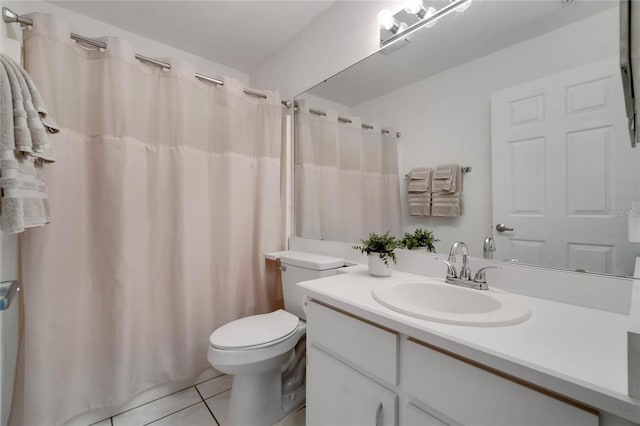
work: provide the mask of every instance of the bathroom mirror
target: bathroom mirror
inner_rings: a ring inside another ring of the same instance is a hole
[[[445,253],[456,239],[466,242],[473,257],[482,257],[485,237],[495,238],[494,259],[558,268],[623,276],[632,275],[640,245],[628,241],[628,212],[633,201],[640,201],[640,150],[630,146],[619,66],[619,1],[527,1],[519,0],[489,1],[475,0],[466,11],[445,16],[430,28],[424,28],[388,49],[383,49],[298,96],[295,125],[295,234],[300,237],[355,242],[369,233],[388,230],[397,235],[421,227],[433,230],[438,240],[436,251]],[[471,169],[463,175],[462,214],[453,217],[411,216],[409,211],[406,175],[413,169],[455,163]],[[442,7],[444,1],[425,2],[425,6]]]

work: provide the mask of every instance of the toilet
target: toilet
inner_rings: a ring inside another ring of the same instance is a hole
[[[231,395],[225,426],[270,426],[302,406],[305,401],[305,350],[306,316],[304,310],[304,291],[295,285],[299,282],[335,275],[338,269],[344,266],[344,259],[293,251],[285,251],[266,256],[271,259],[279,258],[281,262],[282,286],[285,310],[246,317],[228,323],[215,330],[209,338],[208,361],[216,370],[233,376]]]

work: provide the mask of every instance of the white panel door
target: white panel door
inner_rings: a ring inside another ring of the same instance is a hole
[[[496,243],[496,259],[517,259],[523,263],[632,276],[637,247],[627,242],[627,215],[631,202],[640,199],[639,182],[639,150],[631,148],[626,124],[623,97],[617,59],[612,58],[497,92],[492,94],[492,186],[494,236]],[[497,232],[494,226],[502,222],[514,231]]]

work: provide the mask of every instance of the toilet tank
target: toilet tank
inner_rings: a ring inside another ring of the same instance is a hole
[[[287,251],[280,257],[282,276],[282,286],[285,310],[295,315],[301,319],[306,320],[306,315],[303,309],[304,303],[304,290],[296,285],[299,282],[321,278],[337,274],[338,269],[344,266],[344,260],[340,258],[301,252]]]

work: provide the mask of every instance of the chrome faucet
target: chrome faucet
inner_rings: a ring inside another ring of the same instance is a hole
[[[471,272],[468,263],[468,249],[465,243],[457,241],[456,240],[451,247],[449,254],[448,260],[437,258],[435,259],[447,264],[447,269],[446,282],[452,284],[480,290],[488,290],[489,288],[486,279],[485,271],[488,269],[501,269],[501,266],[487,266],[482,268],[477,271],[472,281]],[[462,250],[462,264],[459,275],[454,264],[456,261],[456,257],[459,250]]]
[[[462,261],[463,263],[458,276],[459,279],[465,279],[470,280],[471,273],[470,269],[468,265],[468,248],[464,242],[457,241],[452,244],[449,252],[448,261],[452,263],[456,263],[456,256],[459,249],[462,251]]]
[[[494,256],[494,254],[493,254],[496,250],[495,242],[493,238],[489,236],[485,238],[483,246],[483,257],[484,259],[493,260]]]

